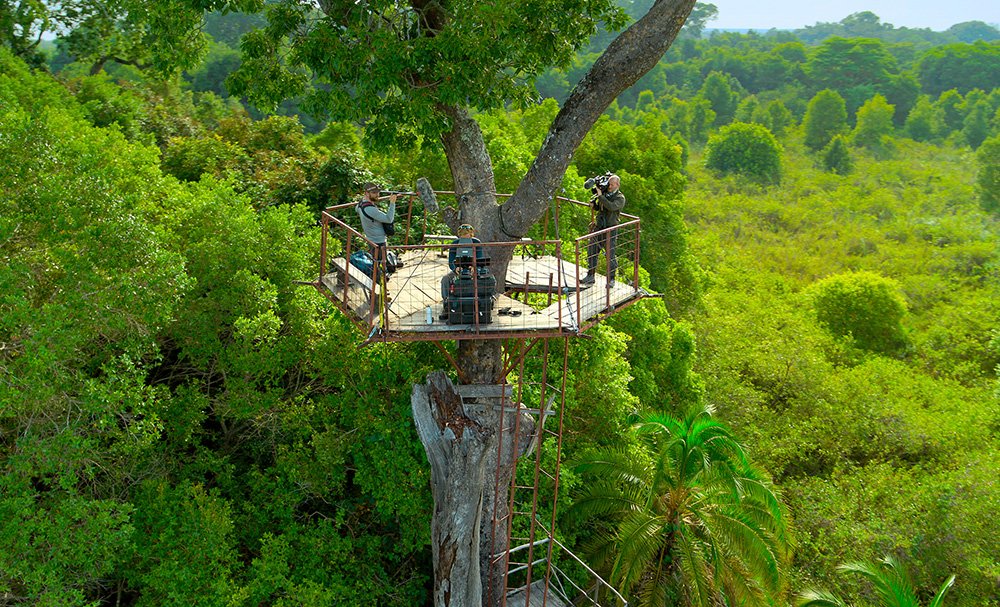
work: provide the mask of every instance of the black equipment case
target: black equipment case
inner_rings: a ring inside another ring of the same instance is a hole
[[[452,281],[446,306],[448,314],[448,324],[487,324],[492,322],[492,309],[494,305],[494,295],[496,288],[496,279],[490,272],[488,268],[479,268],[476,276],[472,277],[472,272],[460,269],[458,275]]]

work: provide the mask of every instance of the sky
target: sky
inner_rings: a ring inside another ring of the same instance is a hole
[[[929,28],[935,31],[942,31],[957,23],[968,21],[981,21],[995,25],[1000,23],[1000,0],[872,0],[769,0],[765,3],[746,0],[700,0],[715,5],[719,12],[718,18],[706,24],[707,28],[732,29],[753,29],[764,31],[772,28],[783,29],[796,29],[822,22],[837,22],[851,14],[864,11],[870,11],[879,16],[883,23],[889,23],[896,27]]]

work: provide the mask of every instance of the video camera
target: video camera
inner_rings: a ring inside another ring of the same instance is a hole
[[[604,174],[589,178],[585,182],[584,186],[596,194],[598,189],[602,192],[606,192],[608,187],[609,181],[612,175],[613,174],[609,171]]]

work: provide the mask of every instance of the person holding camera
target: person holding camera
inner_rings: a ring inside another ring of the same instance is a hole
[[[590,187],[595,195],[591,201],[595,214],[595,219],[590,227],[590,233],[599,232],[591,236],[587,249],[588,273],[581,281],[582,284],[594,284],[595,274],[598,264],[600,251],[604,248],[608,269],[608,287],[612,284],[617,268],[616,250],[617,238],[617,229],[610,229],[618,225],[620,212],[624,209],[626,200],[620,189],[620,177],[614,174],[588,179],[584,186]]]
[[[378,206],[380,189],[378,185],[368,181],[364,186],[364,196],[357,204],[356,209],[361,221],[362,228],[365,236],[372,244],[371,254],[376,263],[380,266],[385,265],[387,250],[387,237],[394,233],[392,226],[395,215],[395,203],[398,195],[394,192],[389,195],[389,203],[387,211],[383,212]]]

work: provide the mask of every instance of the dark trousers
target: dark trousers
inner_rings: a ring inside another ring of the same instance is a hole
[[[593,273],[596,269],[598,264],[600,251],[604,249],[608,267],[608,278],[613,277],[617,269],[616,247],[617,243],[617,228],[591,236],[587,249],[588,273]]]

